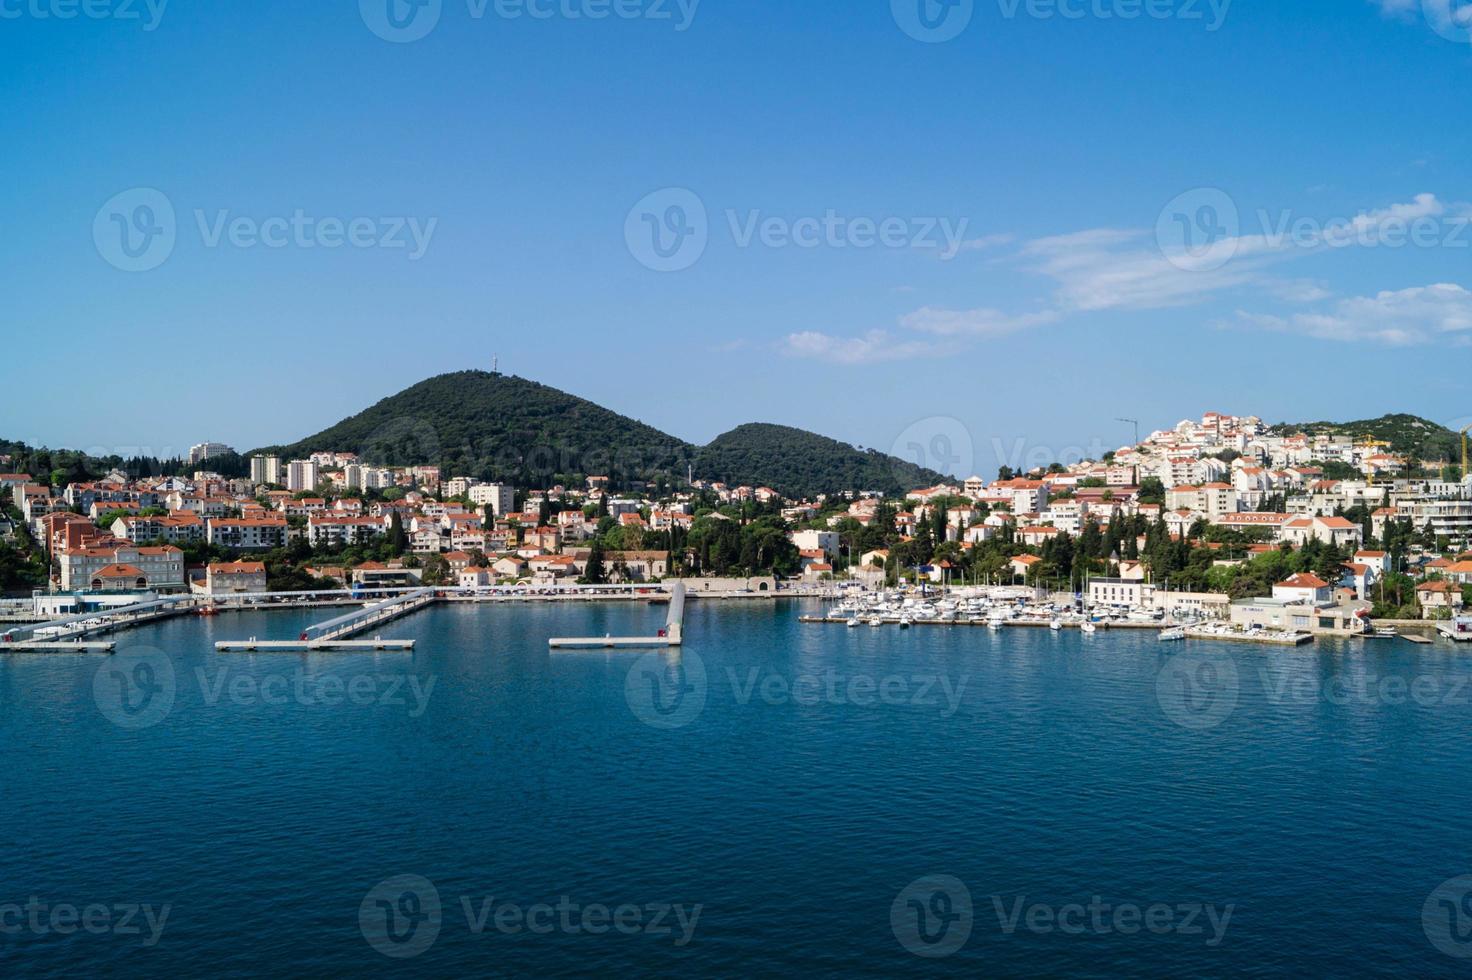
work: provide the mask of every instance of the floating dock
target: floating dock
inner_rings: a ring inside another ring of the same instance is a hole
[[[431,588],[423,588],[399,595],[309,627],[303,631],[298,639],[285,641],[267,640],[222,641],[215,644],[215,650],[222,652],[299,652],[371,650],[413,650],[414,641],[387,639],[376,637],[370,640],[353,640],[349,638],[373,627],[387,623],[424,608],[436,601],[436,591]]]
[[[941,626],[986,627],[991,624],[988,618],[959,618],[955,619],[909,619],[911,626]],[[1170,627],[1166,624],[1158,623],[1124,622],[1104,623],[1100,622],[1094,624],[1099,631],[1114,630],[1144,630],[1159,631]],[[836,616],[805,615],[799,617],[800,623],[846,625],[852,617]],[[1050,628],[1049,620],[1005,620],[1000,624],[1009,628]],[[1082,625],[1081,621],[1066,621],[1061,624],[1062,630],[1080,630]],[[900,619],[897,615],[888,614],[880,617],[886,626],[897,625]],[[868,626],[874,616],[861,614],[858,618],[863,626]]]
[[[1254,635],[1252,631],[1245,631],[1238,633],[1219,633],[1187,629],[1188,640],[1208,640],[1278,646],[1288,646],[1295,647],[1315,642],[1315,635],[1308,633],[1297,633],[1289,636],[1269,635]]]
[[[112,653],[116,647],[114,642],[105,642],[31,641],[0,644],[0,653],[46,652],[69,653]]]
[[[1427,645],[1432,645],[1434,641],[1427,637],[1417,634],[1399,633],[1400,638],[1416,644]]]
[[[395,651],[412,650],[415,644],[414,640],[399,640],[377,637],[370,640],[351,640],[287,641],[260,640],[230,641],[216,642],[215,649],[220,652],[297,652],[390,650]]]
[[[550,648],[557,649],[663,648],[682,646],[683,612],[687,592],[683,583],[676,583],[670,597],[666,627],[655,637],[619,637],[607,636],[599,638],[551,638],[548,642]]]

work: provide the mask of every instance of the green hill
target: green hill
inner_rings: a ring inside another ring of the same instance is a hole
[[[1339,423],[1327,422],[1315,422],[1276,426],[1277,430],[1284,433],[1301,432],[1310,435],[1346,435],[1359,441],[1368,439],[1389,442],[1393,453],[1411,455],[1415,458],[1433,461],[1460,460],[1460,436],[1446,427],[1417,416],[1401,413],[1387,415],[1380,418]]]
[[[427,379],[325,430],[291,444],[261,450],[296,459],[317,451],[355,452],[364,463],[383,466],[439,465],[445,474],[505,480],[524,486],[580,481],[586,475],[607,475],[622,483],[682,473],[692,449],[683,441],[578,397],[529,380],[481,371],[465,371]]]
[[[720,436],[696,453],[696,470],[703,478],[770,487],[790,496],[801,497],[847,489],[876,490],[894,493],[936,484],[946,479],[941,474],[874,450],[863,451],[842,442],[794,428],[770,424],[746,424]]]
[[[682,485],[692,464],[697,477],[737,484],[766,485],[793,497],[850,489],[902,490],[939,482],[941,475],[874,451],[865,451],[801,430],[769,425],[744,425],[701,448],[581,398],[529,380],[479,371],[466,371],[428,379],[322,431],[294,443],[254,450],[297,459],[318,451],[353,452],[365,463],[383,466],[440,465],[443,474],[507,481],[522,487],[580,484],[587,475],[608,475],[618,488],[637,481]]]

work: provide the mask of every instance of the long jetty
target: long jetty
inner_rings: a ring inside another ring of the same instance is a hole
[[[370,640],[354,640],[350,638],[424,608],[436,601],[436,589],[423,588],[388,598],[355,611],[308,627],[296,641],[261,641],[253,638],[245,641],[222,641],[215,644],[217,651],[302,651],[371,649],[380,650],[411,650],[415,643],[411,640],[396,640],[377,637]]]
[[[686,597],[685,583],[677,582],[671,591],[666,627],[653,637],[617,637],[611,636],[587,638],[551,638],[548,642],[551,649],[591,649],[680,647],[683,641],[683,615]]]

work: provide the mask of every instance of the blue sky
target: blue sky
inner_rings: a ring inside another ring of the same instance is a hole
[[[80,16],[80,0],[0,0],[0,153],[9,232],[0,238],[8,379],[0,435],[53,445],[162,452],[212,438],[244,448],[301,437],[433,373],[491,365],[592,399],[696,442],[746,421],[779,421],[886,450],[951,438],[952,468],[981,470],[1119,445],[1135,417],[1148,429],[1206,410],[1258,413],[1273,421],[1415,412],[1443,422],[1472,415],[1466,95],[1472,85],[1472,39],[1447,0],[1069,0],[1067,17],[1049,0],[807,0],[535,0],[443,0],[419,10],[391,0],[222,3],[97,0]]]

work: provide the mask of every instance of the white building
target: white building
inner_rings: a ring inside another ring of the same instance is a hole
[[[191,447],[189,453],[189,465],[196,465],[208,459],[229,454],[235,451],[226,444],[214,442],[205,442]]]
[[[489,506],[494,517],[503,517],[514,510],[514,488],[504,484],[479,484],[469,488],[469,499],[477,505]]]
[[[290,462],[287,471],[287,489],[293,493],[315,489],[319,480],[318,464],[312,460],[295,460]]]
[[[234,518],[211,518],[207,523],[208,540],[212,544],[239,550],[265,550],[284,547],[287,542],[288,522],[284,516],[275,515],[264,517]]]
[[[313,547],[325,546],[332,547],[361,543],[387,531],[387,526],[383,518],[354,518],[313,515],[308,518],[308,540]]]
[[[206,572],[205,591],[212,596],[233,594],[265,592],[267,587],[266,569],[264,563],[239,561],[228,563],[213,563],[207,566]]]
[[[110,545],[66,550],[57,555],[60,569],[60,584],[63,591],[94,590],[177,590],[185,587],[183,553],[179,548],[169,545],[154,547],[129,545]]]
[[[840,537],[839,532],[815,530],[802,530],[793,532],[790,538],[799,551],[815,551],[820,550],[831,557],[838,558],[840,546]]]
[[[281,484],[281,461],[279,457],[273,456],[258,455],[251,458],[251,481],[256,484],[268,484],[277,485]]]

